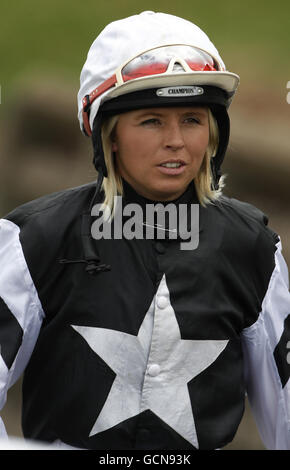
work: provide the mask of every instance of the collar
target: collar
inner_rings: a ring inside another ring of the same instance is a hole
[[[138,217],[137,224],[142,225],[144,238],[148,238],[162,240],[186,240],[186,236],[190,239],[193,230],[199,232],[201,231],[199,218],[200,206],[196,192],[195,186],[193,180],[189,185],[183,194],[177,199],[170,201],[161,201],[148,199],[137,193],[127,181],[123,179],[123,207],[132,204],[136,204],[140,210],[140,216]],[[130,217],[126,215],[123,219],[123,223]]]
[[[134,190],[132,186],[124,179],[122,178],[124,195],[123,194],[124,204],[133,203],[141,204],[139,205],[144,208],[148,204],[160,204],[165,207],[169,204],[173,204],[177,206],[180,204],[188,204],[192,203],[194,204],[198,204],[198,200],[195,188],[193,181],[190,183],[184,193],[178,198],[174,200],[170,201],[161,201],[148,199],[142,196]]]

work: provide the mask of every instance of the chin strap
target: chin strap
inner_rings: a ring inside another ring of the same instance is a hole
[[[219,188],[219,181],[221,177],[222,174],[220,169],[217,170],[216,165],[214,159],[214,157],[212,157],[210,161],[212,176],[212,189],[214,190],[218,190]]]
[[[82,263],[86,264],[85,271],[91,274],[96,274],[100,272],[112,270],[110,265],[102,264],[100,258],[98,254],[96,245],[93,241],[91,233],[91,212],[95,201],[101,189],[102,184],[103,180],[103,174],[101,169],[98,174],[98,177],[95,191],[90,203],[89,211],[82,214],[82,222],[81,233],[84,259],[68,260],[70,259],[60,259],[58,263],[65,264],[69,264]]]
[[[101,133],[102,125],[102,121],[103,119],[101,113],[96,116],[93,126],[92,141],[94,154],[93,159],[93,163],[95,167],[99,174],[99,176],[101,172],[103,177],[108,177],[105,161],[102,140],[102,131]]]

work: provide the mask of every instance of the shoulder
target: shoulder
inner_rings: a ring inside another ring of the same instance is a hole
[[[247,202],[238,200],[237,199],[228,197],[223,195],[217,202],[217,206],[218,205],[231,212],[234,212],[237,216],[257,222],[263,225],[268,225],[268,219],[267,215],[255,206]]]
[[[252,204],[222,195],[213,205],[212,211],[216,216],[221,218],[227,226],[229,231],[235,231],[237,235],[241,234],[245,236],[247,235],[255,238],[260,237],[267,239],[271,243],[276,244],[279,240],[279,236],[268,226],[269,220],[267,215],[261,210]]]
[[[222,256],[224,266],[238,282],[239,290],[243,286],[247,286],[246,291],[250,296],[254,305],[257,299],[263,299],[267,291],[275,267],[276,259],[276,254],[279,246],[280,238],[268,225],[268,217],[259,209],[253,205],[239,200],[222,196],[219,200],[215,202],[210,210],[214,215],[209,218],[213,220],[212,225],[213,238],[217,240],[219,252]],[[251,323],[253,319],[251,315],[247,318],[246,323]],[[257,305],[257,312],[260,308],[260,301]],[[249,294],[254,293],[254,298]],[[252,311],[249,307],[248,312]]]
[[[50,194],[21,205],[8,214],[3,217],[0,225],[2,229],[0,233],[1,239],[9,237],[6,233],[14,233],[14,238],[18,240],[27,260],[32,258],[36,261],[44,262],[44,258],[56,257],[56,253],[64,251],[69,244],[75,246],[79,244],[79,240],[82,227],[82,215],[89,212],[90,204],[95,192],[95,182],[77,187]]]
[[[221,196],[218,200],[213,203],[208,205],[204,211],[204,227],[207,233],[206,237],[218,250],[226,260],[230,260],[234,267],[242,272],[247,273],[248,278],[255,279],[254,283],[259,284],[264,279],[267,284],[275,265],[275,256],[280,238],[268,225],[268,217],[259,209],[253,205],[242,201],[224,196]]]
[[[15,258],[20,257],[24,260],[24,264],[29,271],[37,288],[50,283],[58,274],[63,267],[59,263],[59,259],[66,258],[73,259],[82,257],[82,215],[89,212],[90,204],[95,193],[96,183],[91,183],[86,185],[68,189],[39,198],[19,206],[0,220],[0,246],[5,246],[10,257],[2,257],[0,249],[0,257],[3,265],[15,265]]]
[[[82,210],[89,206],[90,200],[93,196],[95,187],[95,183],[91,183],[76,187],[67,189],[47,195],[41,197],[23,204],[19,206],[2,218],[6,219],[21,227],[27,224],[31,221],[41,220],[44,223],[51,221],[51,218],[57,218],[59,222],[73,218]]]

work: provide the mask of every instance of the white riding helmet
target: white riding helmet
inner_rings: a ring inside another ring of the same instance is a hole
[[[210,107],[217,121],[219,129],[219,148],[214,159],[215,175],[218,183],[220,167],[227,147],[229,136],[229,121],[227,110],[239,84],[239,76],[227,71],[224,63],[215,47],[208,37],[199,27],[184,19],[168,14],[147,11],[109,24],[99,35],[92,44],[80,76],[80,87],[78,95],[78,115],[81,129],[85,135],[92,136],[95,150],[94,165],[106,177],[107,172],[102,151],[100,131],[103,120],[108,116],[138,108],[203,104]]]

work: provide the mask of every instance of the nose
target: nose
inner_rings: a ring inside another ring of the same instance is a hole
[[[175,122],[168,123],[164,130],[164,146],[168,149],[170,149],[174,151],[178,150],[184,147],[184,141],[182,132],[180,128],[179,123],[174,121]]]

